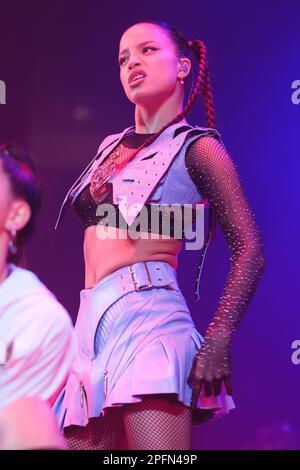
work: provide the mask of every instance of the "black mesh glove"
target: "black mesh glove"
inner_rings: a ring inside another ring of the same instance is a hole
[[[194,357],[191,371],[188,379],[188,383],[192,390],[191,406],[196,407],[197,402],[202,386],[206,396],[219,395],[221,391],[222,383],[223,381],[228,395],[232,395],[231,374],[231,353],[230,342],[224,341],[223,338],[218,338],[214,337],[206,338],[205,343],[196,354]]]

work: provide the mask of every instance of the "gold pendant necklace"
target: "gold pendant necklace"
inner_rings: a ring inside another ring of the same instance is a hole
[[[108,181],[115,173],[118,169],[121,166],[129,159],[125,151],[124,151],[126,158],[123,159],[123,161],[119,162],[117,160],[122,154],[123,152],[120,152],[120,145],[115,152],[109,155],[107,159],[92,172],[90,182],[90,192],[92,197],[94,201],[98,204],[110,193],[110,189]],[[122,146],[122,150],[128,150],[126,147]],[[129,152],[129,158],[131,154],[132,156],[132,152]]]

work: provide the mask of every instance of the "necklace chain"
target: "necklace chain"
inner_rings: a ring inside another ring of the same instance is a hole
[[[115,151],[112,152],[99,166],[95,168],[91,175],[90,186],[90,192],[92,197],[97,204],[104,200],[111,191],[111,184],[107,182],[126,161],[130,159],[131,155],[137,150],[135,149],[131,149],[126,147],[122,144],[120,144]]]

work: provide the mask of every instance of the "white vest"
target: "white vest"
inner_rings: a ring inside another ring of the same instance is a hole
[[[161,133],[157,139],[149,146],[142,149],[133,159],[128,162],[124,168],[113,176],[108,181],[112,183],[113,191],[113,203],[117,204],[126,222],[130,226],[142,208],[144,204],[154,202],[170,204],[193,204],[200,203],[203,198],[187,173],[184,163],[184,159],[187,146],[201,135],[214,135],[222,142],[221,137],[216,129],[190,126],[185,119],[178,123],[174,124]],[[69,190],[61,206],[55,227],[56,229],[69,202],[73,204],[78,194],[89,184],[91,173],[119,144],[122,138],[133,130],[135,126],[130,126],[120,133],[107,136],[101,143],[95,156]],[[169,175],[171,176],[172,170],[181,178],[176,180],[181,184],[178,196],[170,193]],[[181,127],[189,128],[173,137],[175,130]],[[167,188],[164,193],[162,187]],[[146,158],[154,155],[153,158]]]

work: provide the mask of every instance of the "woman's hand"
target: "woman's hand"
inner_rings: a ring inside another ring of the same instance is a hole
[[[222,382],[224,382],[227,394],[232,396],[231,371],[231,349],[230,342],[221,337],[207,337],[204,344],[199,350],[194,357],[192,367],[187,382],[192,389],[191,407],[196,407],[197,402],[203,385],[206,396],[219,395],[221,391]]]

